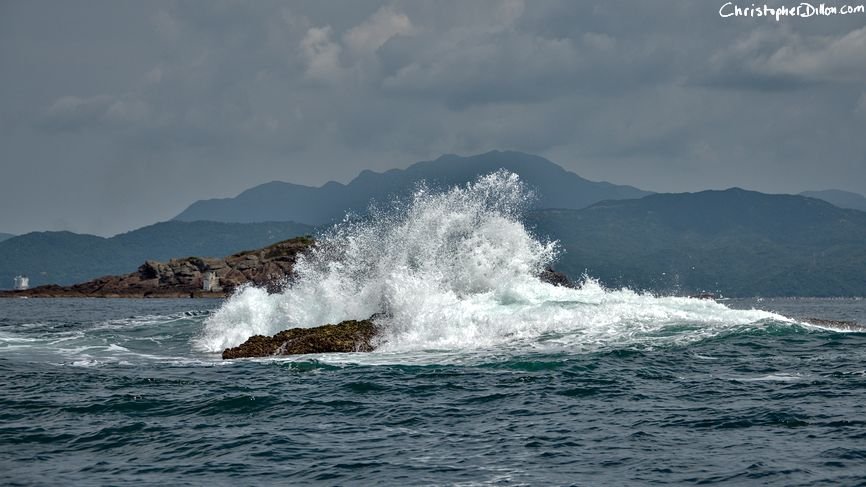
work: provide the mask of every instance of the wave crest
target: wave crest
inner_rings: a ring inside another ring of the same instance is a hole
[[[202,334],[194,341],[197,348],[214,353],[239,344],[254,334],[270,335],[291,327],[309,327],[351,319],[363,319],[380,312],[377,322],[386,330],[380,350],[389,351],[479,348],[526,341],[537,344],[540,337],[552,334],[546,340],[580,347],[637,337],[675,325],[696,324],[704,331],[766,319],[787,319],[764,311],[734,311],[717,303],[685,298],[659,298],[626,290],[610,291],[589,279],[576,289],[557,287],[540,281],[537,276],[559,254],[558,243],[538,240],[519,219],[532,196],[516,174],[501,170],[464,185],[439,193],[420,185],[406,204],[394,203],[389,209],[374,208],[365,219],[348,218],[321,236],[316,247],[297,261],[294,280],[281,293],[269,295],[265,290],[252,287],[243,288],[206,320]]]

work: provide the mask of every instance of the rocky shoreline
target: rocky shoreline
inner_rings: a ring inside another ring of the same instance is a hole
[[[265,287],[272,292],[277,292],[291,274],[298,255],[308,250],[315,242],[311,237],[296,237],[260,249],[240,252],[223,258],[210,258],[190,257],[171,260],[167,262],[147,261],[134,272],[126,275],[101,277],[90,281],[69,286],[45,285],[26,290],[0,291],[0,297],[11,298],[17,297],[40,298],[96,297],[101,298],[225,298],[241,285],[248,284]],[[209,277],[215,285],[205,290],[205,282]]]

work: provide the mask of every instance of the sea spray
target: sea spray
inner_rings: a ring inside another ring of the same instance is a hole
[[[761,311],[735,311],[715,302],[673,297],[661,298],[625,290],[610,291],[588,278],[577,288],[557,287],[539,280],[537,275],[557,258],[558,243],[543,241],[532,234],[519,219],[532,196],[517,175],[502,170],[440,193],[420,185],[406,204],[395,204],[391,209],[373,208],[366,219],[347,219],[321,236],[316,247],[297,261],[294,278],[281,293],[269,294],[263,288],[247,287],[240,290],[209,318],[194,345],[200,350],[216,352],[241,343],[254,334],[270,335],[291,327],[310,327],[378,314],[377,323],[385,330],[379,349],[383,351],[459,350],[508,346],[535,346],[592,349],[603,344],[692,340],[716,334],[723,329],[767,320],[786,321],[784,317]]]

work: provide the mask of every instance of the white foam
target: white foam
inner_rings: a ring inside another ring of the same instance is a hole
[[[805,378],[799,374],[780,373],[778,374],[772,374],[754,377],[731,377],[725,380],[732,380],[742,382],[793,382],[802,380]]]
[[[516,175],[501,171],[480,178],[472,184],[436,194],[421,186],[408,204],[390,211],[373,210],[374,217],[363,221],[347,220],[332,229],[309,255],[301,257],[295,266],[297,278],[283,293],[270,295],[263,289],[244,287],[206,319],[203,331],[193,342],[198,351],[218,352],[241,343],[254,334],[270,335],[287,328],[315,326],[384,313],[376,322],[386,330],[378,352],[399,353],[427,350],[469,350],[511,345],[555,349],[591,349],[604,344],[643,342],[679,343],[709,337],[729,328],[766,320],[789,321],[782,316],[760,310],[738,311],[709,300],[672,297],[656,297],[625,290],[607,290],[589,278],[575,290],[543,283],[536,276],[558,256],[557,244],[536,239],[518,218],[530,197]]]

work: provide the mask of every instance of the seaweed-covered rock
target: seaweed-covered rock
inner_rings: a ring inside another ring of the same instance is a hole
[[[255,335],[239,346],[224,350],[222,357],[224,359],[317,353],[369,352],[375,350],[374,340],[379,334],[380,330],[370,319],[357,321],[353,320],[344,321],[337,324],[329,324],[312,328],[294,328],[282,331],[271,337]]]

